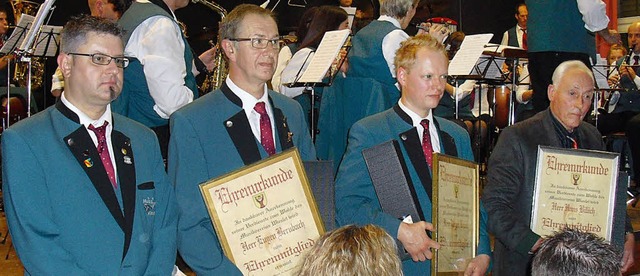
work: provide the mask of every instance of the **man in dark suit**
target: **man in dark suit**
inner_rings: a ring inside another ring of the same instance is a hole
[[[177,207],[171,185],[165,173],[157,139],[151,130],[127,118],[111,113],[110,102],[120,93],[123,81],[123,69],[130,62],[123,56],[122,31],[116,25],[103,19],[87,16],[83,16],[69,21],[63,29],[61,51],[57,60],[66,80],[61,100],[54,106],[5,130],[2,136],[3,188],[8,223],[13,243],[28,275],[170,275],[176,256]]]
[[[433,152],[439,152],[473,161],[469,138],[465,130],[451,121],[433,116],[432,109],[436,107],[443,94],[447,74],[448,62],[443,45],[429,35],[418,35],[405,41],[396,53],[395,62],[398,82],[401,86],[402,96],[394,107],[383,112],[363,119],[354,124],[350,131],[348,147],[340,166],[336,182],[336,215],[338,224],[374,224],[382,227],[392,236],[398,239],[414,260],[407,260],[402,263],[405,275],[430,275],[431,251],[441,246],[428,236],[426,230],[434,230],[430,221],[432,216],[431,193],[431,156]],[[397,140],[400,145],[412,184],[416,192],[419,205],[426,221],[418,221],[419,218],[412,218],[417,222],[410,224],[382,211],[363,157],[362,151],[392,139]],[[489,263],[490,248],[488,235],[485,226],[486,214],[481,210],[480,236],[478,248],[478,255],[467,267],[465,275],[484,275]]]
[[[171,138],[169,148],[169,175],[174,182],[179,205],[182,212],[179,224],[178,239],[179,252],[190,267],[199,275],[237,275],[241,272],[224,256],[199,189],[200,183],[233,171],[290,148],[297,147],[303,160],[315,160],[315,152],[301,106],[292,99],[268,89],[266,83],[271,79],[275,69],[278,51],[281,44],[276,23],[272,13],[255,5],[242,4],[238,6],[225,17],[220,26],[221,45],[229,62],[229,75],[220,89],[208,94],[176,112],[171,117]]]
[[[575,60],[561,63],[553,73],[553,84],[548,87],[549,108],[529,119],[505,129],[501,135],[490,157],[488,165],[488,179],[483,195],[482,201],[486,207],[489,217],[489,231],[495,235],[496,240],[495,245],[493,271],[493,275],[526,275],[530,259],[541,243],[541,237],[530,230],[531,207],[535,178],[538,146],[600,150],[604,149],[601,135],[594,126],[583,121],[593,101],[594,87],[593,73],[580,61]],[[626,271],[633,263],[634,238],[632,233],[626,235],[623,263]],[[627,231],[633,231],[628,224]]]

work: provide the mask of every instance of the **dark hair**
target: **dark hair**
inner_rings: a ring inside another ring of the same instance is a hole
[[[310,47],[317,48],[325,33],[325,32],[330,31],[337,30],[341,23],[348,19],[348,15],[344,9],[334,6],[320,6],[316,12],[309,26],[307,34],[300,44],[299,49]]]
[[[533,276],[560,275],[607,276],[616,275],[620,275],[621,263],[621,254],[614,246],[604,241],[604,239],[594,234],[580,231],[580,230],[567,228],[545,239],[534,257],[531,270]]]
[[[108,2],[114,5],[114,11],[118,12],[120,15],[121,16],[131,5],[133,1],[134,0],[108,0]]]
[[[447,39],[447,41],[445,44],[449,45],[448,46],[447,54],[449,59],[451,60],[455,55],[459,49],[465,37],[464,33],[460,31],[455,31],[457,32],[453,32]]]
[[[297,40],[301,42],[306,36],[310,25],[318,9],[318,7],[310,7],[305,11],[300,19],[300,22],[296,30],[296,34]]]
[[[86,43],[87,35],[92,32],[99,34],[107,34],[115,36],[121,39],[123,34],[123,30],[115,24],[106,19],[96,17],[88,15],[73,16],[65,25],[61,33],[61,52],[68,53],[75,52],[82,45]]]

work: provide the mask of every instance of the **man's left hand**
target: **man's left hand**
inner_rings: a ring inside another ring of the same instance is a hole
[[[464,273],[464,276],[480,276],[485,275],[485,273],[488,268],[490,262],[490,258],[489,256],[485,254],[481,254],[481,255],[476,256],[468,265]]]
[[[199,58],[205,65],[207,69],[207,70],[212,71],[215,67],[215,55],[218,45],[216,45],[216,46],[202,53],[199,57]]]

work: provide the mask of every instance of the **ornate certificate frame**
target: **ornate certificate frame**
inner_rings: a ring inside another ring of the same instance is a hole
[[[432,275],[457,275],[465,270],[469,262],[476,256],[479,237],[479,167],[476,163],[450,156],[434,153],[433,158],[433,167],[432,222],[434,229],[432,238],[441,245],[440,249],[436,250],[432,262]]]
[[[199,185],[215,230],[225,255],[237,266],[244,275],[287,275],[292,273],[304,252],[312,247],[316,240],[325,230],[317,207],[298,151],[294,148],[217,178],[208,181]]]
[[[598,151],[565,149],[539,146],[536,170],[536,180],[533,193],[531,223],[531,230],[542,237],[561,230],[566,226],[593,233],[603,238],[612,243],[614,230],[614,210],[617,205],[616,201],[620,199],[618,195],[619,188],[617,184],[619,160],[619,154]]]

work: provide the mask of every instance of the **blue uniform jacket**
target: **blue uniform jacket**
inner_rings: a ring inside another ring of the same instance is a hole
[[[181,255],[190,267],[199,275],[240,275],[240,271],[235,267],[223,253],[199,189],[199,184],[205,181],[233,171],[269,156],[252,133],[246,114],[242,108],[242,102],[229,88],[225,83],[221,88],[202,97],[174,113],[170,121],[172,135],[169,146],[169,176],[174,182],[181,213],[178,234],[178,246]],[[298,103],[278,93],[269,90],[269,98],[273,109],[276,139],[275,144],[277,153],[292,147],[297,146],[303,160],[315,160],[316,156],[302,109]]]
[[[3,186],[7,218],[14,245],[28,275],[169,275],[172,271],[176,255],[177,208],[173,191],[165,172],[156,137],[153,132],[140,124],[114,113],[112,140],[120,194],[117,198],[97,151],[85,127],[80,124],[77,115],[59,101],[57,105],[20,122],[5,130],[2,136]],[[122,205],[118,203],[120,197]]]
[[[349,137],[348,147],[339,170],[336,182],[336,216],[338,225],[357,224],[373,224],[383,227],[392,237],[396,237],[401,220],[382,211],[372,183],[362,154],[363,150],[393,139],[397,140],[401,148],[408,171],[416,192],[424,217],[427,221],[431,221],[431,173],[428,168],[416,129],[412,126],[411,118],[396,104],[393,108],[361,120],[352,126]],[[468,160],[473,160],[473,156],[468,135],[464,129],[445,119],[434,117],[440,135],[441,147],[445,154],[456,156]],[[402,262],[404,275],[430,275],[430,261],[422,262],[415,262],[408,260]],[[480,236],[480,242],[478,246],[478,254],[491,254],[489,239],[486,229],[486,213],[481,207]]]

